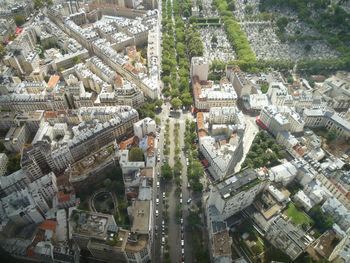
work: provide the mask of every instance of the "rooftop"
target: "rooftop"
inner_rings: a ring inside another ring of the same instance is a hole
[[[150,227],[151,205],[151,201],[146,200],[144,201],[137,200],[135,203],[133,217],[134,215],[133,221],[133,225],[131,230],[132,232],[147,233],[150,231]]]

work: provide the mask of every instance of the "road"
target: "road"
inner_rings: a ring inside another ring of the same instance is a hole
[[[176,189],[180,186],[175,184],[174,180],[170,182],[166,183],[161,179],[157,179],[160,181],[160,188],[156,190],[160,200],[160,204],[155,207],[159,212],[159,216],[155,220],[155,224],[158,228],[158,233],[154,235],[153,250],[153,262],[163,262],[162,259],[165,253],[159,253],[159,248],[165,252],[164,248],[161,244],[162,234],[162,220],[164,219],[163,212],[165,209],[165,204],[169,205],[168,211],[169,215],[169,219],[166,223],[167,229],[165,232],[165,237],[170,247],[169,254],[172,262],[182,262],[182,248],[181,244],[182,236],[181,225],[178,221],[176,214],[176,208],[179,203],[179,194],[176,193]],[[192,115],[188,112],[177,111],[176,118],[168,118],[170,111],[170,102],[165,102],[162,106],[162,111],[157,115],[161,120],[158,146],[160,153],[160,162],[158,162],[156,169],[156,173],[160,172],[160,168],[163,163],[164,155],[163,157],[164,145],[164,137],[166,120],[169,119],[169,123],[170,129],[169,134],[170,142],[170,153],[168,157],[169,163],[172,168],[175,162],[174,159],[175,154],[174,151],[175,147],[174,138],[174,126],[177,121],[180,125],[179,132],[179,144],[180,148],[184,147],[184,137],[186,129],[185,121],[188,119],[193,120]],[[188,232],[186,226],[186,218],[189,213],[189,208],[192,204],[187,204],[187,200],[191,198],[195,201],[201,199],[201,194],[193,196],[191,192],[187,187],[187,169],[185,152],[181,151],[180,156],[183,167],[181,178],[182,184],[182,214],[184,222],[184,240],[185,262],[192,262],[192,239],[191,232]],[[166,202],[163,205],[162,192],[167,192]]]

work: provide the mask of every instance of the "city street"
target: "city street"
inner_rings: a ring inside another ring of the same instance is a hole
[[[162,179],[158,178],[161,187],[156,189],[156,196],[159,197],[159,205],[154,204],[159,212],[159,216],[155,219],[155,226],[157,226],[157,235],[155,233],[153,253],[154,262],[161,262],[165,252],[165,246],[162,245],[162,221],[164,220],[165,204],[169,205],[168,211],[169,219],[165,224],[167,229],[165,232],[165,239],[170,248],[169,253],[172,262],[182,262],[182,247],[181,245],[182,233],[184,234],[184,240],[185,262],[192,262],[192,239],[191,232],[186,231],[186,218],[189,213],[189,209],[193,202],[191,204],[187,204],[187,199],[192,198],[190,189],[187,188],[188,181],[187,178],[186,154],[182,150],[180,156],[183,167],[181,178],[182,184],[182,214],[184,222],[184,233],[181,229],[181,225],[176,216],[176,209],[180,199],[176,191],[180,186],[175,184],[174,179],[171,182],[165,183]],[[174,165],[175,148],[174,137],[174,126],[177,121],[180,125],[179,132],[179,144],[180,148],[184,147],[184,136],[186,129],[185,121],[188,119],[193,120],[192,115],[188,112],[184,113],[180,110],[177,111],[177,118],[168,118],[170,111],[170,103],[164,103],[162,106],[162,111],[157,115],[161,120],[158,146],[160,154],[160,162],[158,162],[156,174],[161,171],[161,166],[165,157],[163,154],[164,148],[164,139],[166,120],[169,119],[170,154],[167,158],[171,167]],[[166,203],[163,202],[163,192],[167,192]],[[200,199],[202,195],[197,195],[196,201]]]

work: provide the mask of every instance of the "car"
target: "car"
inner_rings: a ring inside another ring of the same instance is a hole
[[[180,198],[180,204],[182,204],[182,198]]]
[[[187,204],[190,204],[192,200],[190,197],[187,201]]]
[[[180,220],[180,221],[182,225],[184,221],[182,217]]]
[[[162,245],[165,245],[165,237],[163,235],[161,242]]]
[[[181,228],[181,232],[184,232],[184,228],[182,224]]]
[[[184,239],[184,233],[181,233],[181,239]]]
[[[159,200],[160,199],[156,198],[156,205],[159,205]]]
[[[182,248],[181,253],[182,251],[182,255],[184,255],[184,248]]]
[[[160,216],[159,215],[159,211],[157,209],[156,211],[156,217]]]
[[[162,225],[165,225],[165,221],[163,219],[162,221]]]
[[[157,188],[161,187],[160,186],[159,180],[157,183]]]
[[[187,187],[190,188],[190,183],[188,181]]]
[[[163,193],[163,199],[167,198],[166,197],[166,195],[164,191]]]
[[[180,184],[180,190],[182,190],[182,186]]]
[[[182,191],[180,194],[180,198],[182,198]]]
[[[157,175],[157,177],[160,177],[160,172],[158,172]]]
[[[184,247],[184,240],[182,238],[181,242],[181,246]]]
[[[163,159],[163,163],[167,162],[166,161],[166,159]]]

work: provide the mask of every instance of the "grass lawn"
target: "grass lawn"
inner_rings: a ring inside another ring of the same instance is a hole
[[[288,205],[288,207],[284,212],[291,220],[294,224],[300,226],[304,223],[308,224],[309,225],[313,223],[313,220],[307,216],[304,212],[299,211],[291,201]]]

